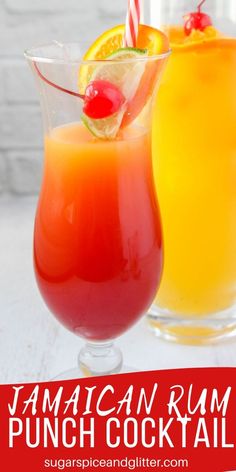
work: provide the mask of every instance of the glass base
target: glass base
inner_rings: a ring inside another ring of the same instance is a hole
[[[112,375],[116,374],[133,372],[137,369],[123,365],[123,359],[121,351],[118,347],[114,346],[112,342],[103,342],[97,343],[87,342],[80,352],[78,359],[78,367],[67,371],[60,374],[52,380],[69,380],[97,376]]]
[[[147,317],[149,328],[156,336],[168,341],[182,344],[197,345],[207,345],[222,342],[236,336],[236,308],[234,307],[216,314],[198,317],[184,316],[181,317],[166,310],[153,305],[149,311]]]

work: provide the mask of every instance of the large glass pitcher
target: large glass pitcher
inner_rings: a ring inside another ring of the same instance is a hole
[[[162,280],[155,302],[149,313],[150,325],[154,331],[168,339],[185,342],[198,343],[210,342],[234,335],[236,327],[236,120],[236,2],[232,0],[208,0],[204,2],[172,0],[150,0],[150,11],[151,25],[165,29],[170,39],[172,54],[163,77],[154,112],[153,143],[155,175],[164,233],[164,268]]]

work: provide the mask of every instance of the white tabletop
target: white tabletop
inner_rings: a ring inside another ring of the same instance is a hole
[[[36,203],[35,198],[1,197],[0,202],[0,350],[0,383],[12,383],[49,380],[64,371],[76,366],[78,353],[83,341],[62,327],[49,312],[38,291],[34,278],[32,266],[32,236],[33,222]],[[223,366],[227,367],[236,365],[236,340],[231,340],[226,343],[213,346],[202,347],[186,346],[168,343],[160,340],[148,331],[146,322],[143,318],[139,323],[117,341],[123,352],[126,364],[131,365],[140,370],[167,369],[172,368],[214,366]]]

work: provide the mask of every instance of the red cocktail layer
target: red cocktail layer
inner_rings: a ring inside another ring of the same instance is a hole
[[[50,309],[66,327],[79,335],[91,340],[106,340],[111,339],[123,333],[148,309],[156,293],[162,267],[162,242],[160,222],[152,175],[151,150],[150,136],[140,129],[130,129],[112,141],[97,141],[81,124],[72,124],[55,129],[45,140],[46,153],[43,184],[36,217],[34,253],[37,282],[44,299]]]

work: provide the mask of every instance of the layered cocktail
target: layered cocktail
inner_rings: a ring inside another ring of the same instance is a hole
[[[61,323],[71,331],[87,340],[87,345],[80,354],[80,365],[87,374],[100,374],[118,372],[123,361],[119,351],[113,347],[111,341],[130,327],[148,309],[154,298],[160,279],[162,264],[162,238],[160,218],[153,177],[151,153],[151,116],[152,102],[160,75],[168,55],[168,41],[162,33],[150,28],[141,26],[137,48],[123,47],[124,27],[118,27],[102,36],[84,55],[77,44],[62,45],[54,43],[41,49],[34,49],[27,53],[40,89],[45,129],[45,156],[43,180],[36,216],[34,238],[34,264],[38,286],[46,304]],[[158,39],[158,49],[151,50],[155,45],[151,38]],[[80,375],[77,371],[69,376]]]

